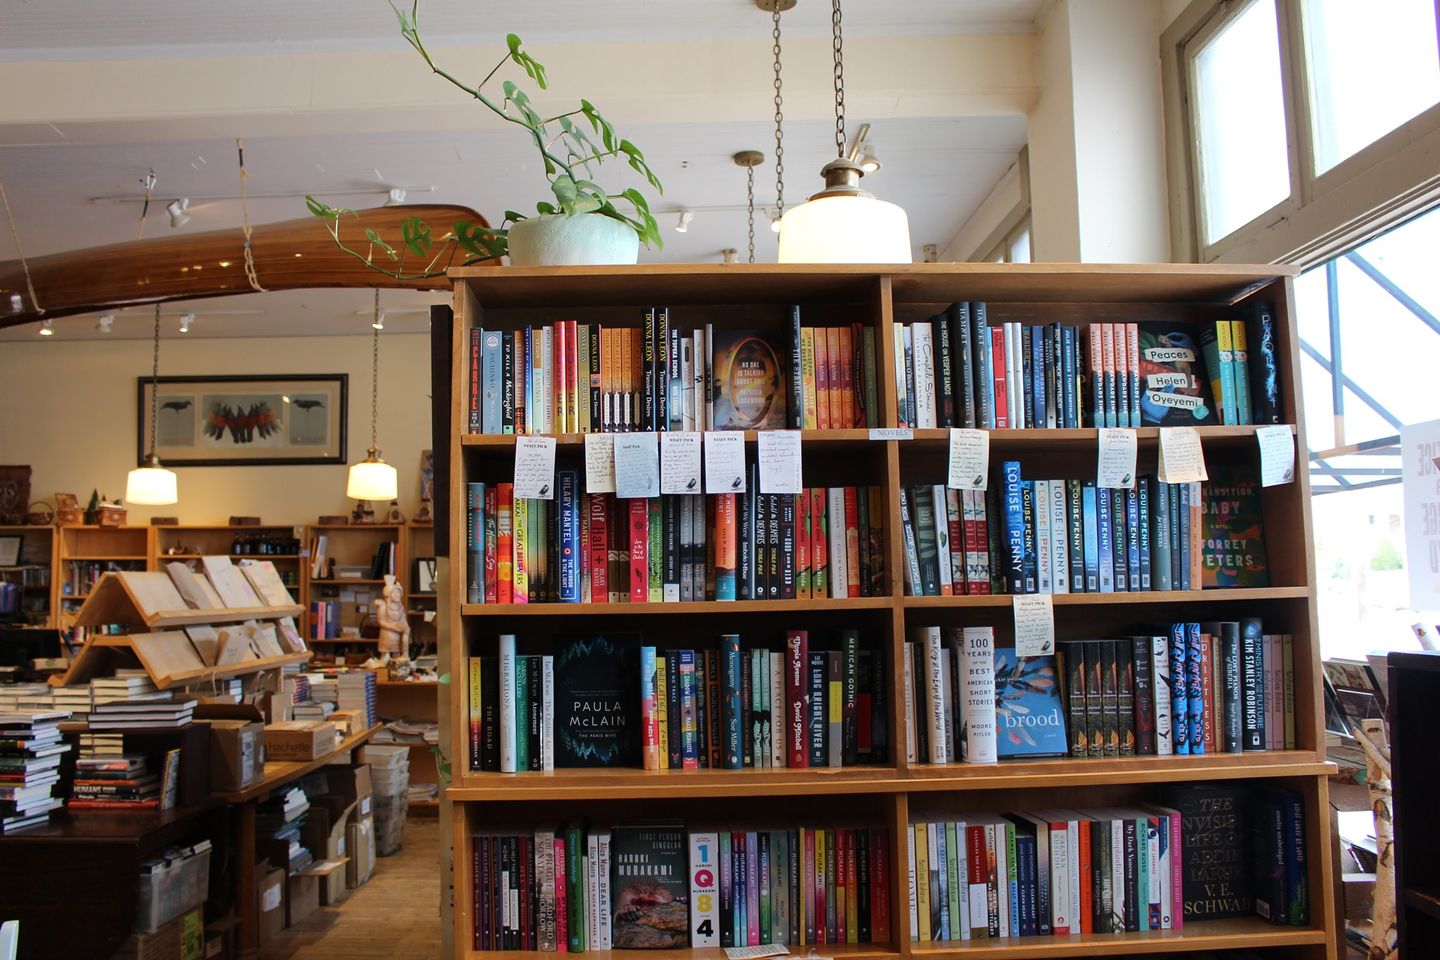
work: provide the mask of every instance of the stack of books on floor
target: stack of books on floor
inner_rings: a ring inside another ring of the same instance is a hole
[[[61,738],[59,724],[67,715],[56,711],[0,713],[0,835],[49,822],[50,812],[64,807],[61,765],[63,756],[70,748]]]
[[[300,833],[311,804],[305,793],[299,786],[279,789],[258,806],[256,814],[257,847],[268,852],[270,861],[274,866],[283,868],[291,875],[297,874],[313,862],[312,852],[301,842]]]
[[[151,810],[159,808],[161,791],[160,774],[149,769],[145,756],[137,754],[123,754],[119,756],[78,757],[76,763],[76,772],[70,810],[75,811],[98,811]]]
[[[336,691],[336,703],[339,710],[354,712],[359,716],[364,729],[369,729],[377,724],[376,699],[376,673],[368,670],[352,670],[338,674],[335,679]]]

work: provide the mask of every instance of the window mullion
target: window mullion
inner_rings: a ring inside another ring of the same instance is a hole
[[[1310,93],[1309,64],[1305,53],[1304,20],[1301,0],[1279,0],[1277,7],[1281,45],[1281,79],[1287,118],[1287,136],[1290,143],[1292,199],[1292,209],[1311,203],[1315,197],[1316,167],[1314,143],[1314,120]]]

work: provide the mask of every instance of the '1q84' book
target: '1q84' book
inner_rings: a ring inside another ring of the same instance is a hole
[[[680,824],[658,823],[616,827],[612,829],[611,882],[613,912],[611,923],[613,949],[682,949],[688,946],[688,906],[687,837]]]

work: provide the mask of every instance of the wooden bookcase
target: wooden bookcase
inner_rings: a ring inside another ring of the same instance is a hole
[[[419,567],[422,560],[435,561],[434,524],[410,521],[407,526],[406,548],[404,552],[405,567],[401,581],[405,588],[405,597],[412,633],[412,647],[434,651],[437,638],[438,574],[427,590],[421,590]]]
[[[376,639],[314,639],[308,635],[314,624],[310,604],[321,600],[341,600],[346,593],[367,593],[372,600],[379,596],[385,580],[369,577],[371,562],[379,546],[386,542],[396,542],[396,575],[402,584],[407,583],[407,526],[403,524],[315,525],[306,525],[304,543],[307,552],[301,567],[301,601],[306,611],[305,626],[307,643],[313,643],[318,653],[351,649],[363,650],[374,645]],[[362,577],[314,577],[311,566],[319,539],[323,534],[327,539],[327,555],[333,562],[332,568],[362,567]],[[359,628],[365,617],[357,611],[355,602],[341,602],[341,626]]]
[[[817,947],[819,953],[850,958],[973,958],[1102,957],[1259,949],[1274,957],[1334,960],[1336,947],[1331,855],[1308,479],[1262,491],[1270,588],[1055,596],[1057,637],[1098,637],[1144,622],[1261,616],[1268,630],[1294,635],[1297,749],[1264,753],[936,765],[906,763],[903,741],[903,643],[914,626],[992,625],[1008,640],[1012,623],[1009,596],[908,597],[903,594],[898,485],[944,482],[946,431],[917,429],[912,440],[872,441],[865,430],[805,431],[803,462],[805,485],[873,483],[882,487],[886,594],[862,599],[641,604],[466,605],[464,547],[454,546],[441,596],[442,670],[450,672],[448,723],[441,742],[455,770],[442,816],[453,844],[453,957],[475,960],[501,956],[472,949],[471,837],[477,830],[524,829],[584,817],[593,822],[677,818],[687,823],[788,827],[820,820],[888,827],[890,839],[892,938],[884,943]],[[655,771],[615,768],[508,774],[469,771],[466,657],[496,654],[499,633],[516,633],[523,653],[541,649],[559,632],[636,630],[662,646],[701,645],[721,633],[736,632],[777,645],[788,627],[822,633],[856,624],[878,641],[889,682],[889,761],[878,766],[814,769]],[[573,268],[466,268],[455,270],[448,502],[452,543],[463,544],[466,482],[508,482],[513,470],[515,437],[466,434],[470,328],[507,330],[565,319],[638,327],[645,306],[668,305],[673,324],[769,329],[784,343],[789,305],[799,304],[806,324],[863,323],[877,331],[883,424],[898,423],[891,325],[928,319],[956,300],[987,300],[991,324],[1159,320],[1197,323],[1234,316],[1233,309],[1255,299],[1275,303],[1284,423],[1296,424],[1298,450],[1304,452],[1292,273],[1283,268],[1222,265],[1055,265],[921,264],[894,266],[758,265]],[[1277,927],[1255,917],[1184,924],[1183,931],[912,943],[906,879],[908,824],[941,813],[1123,805],[1151,797],[1156,784],[1264,779],[1304,796],[1311,917],[1308,927]],[[1029,476],[1095,476],[1096,429],[995,431],[991,435],[992,468],[1006,458],[1022,460]],[[1258,461],[1254,427],[1202,427],[1207,462]],[[558,436],[558,465],[583,466],[583,436]],[[1154,471],[1159,431],[1140,429],[1140,470]],[[689,950],[664,955],[720,958],[720,950]],[[654,952],[619,953],[637,960]]]
[[[87,573],[96,569],[92,564],[99,564],[101,570],[120,570],[141,571],[152,570],[152,531],[156,528],[135,526],[105,527],[88,526],[66,526],[57,528],[59,545],[57,570],[54,576],[52,609],[56,611],[56,626],[64,630],[75,626],[76,617],[91,588]]]
[[[21,546],[16,565],[0,566],[0,581],[15,583],[22,589],[19,610],[13,618],[0,619],[0,623],[7,626],[44,628],[55,626],[56,608],[54,597],[57,563],[56,526],[8,525],[0,527],[0,537],[21,537]]]

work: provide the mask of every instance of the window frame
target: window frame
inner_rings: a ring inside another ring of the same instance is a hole
[[[1195,57],[1201,47],[1255,0],[1194,0],[1161,35],[1161,55],[1173,258],[1199,262],[1283,262],[1304,266],[1321,263],[1422,211],[1440,198],[1440,106],[1439,102],[1317,176],[1302,0],[1275,0],[1291,189],[1288,197],[1223,237],[1207,243],[1203,231],[1203,200],[1195,116]],[[1440,48],[1440,0],[1436,0],[1437,52]]]

